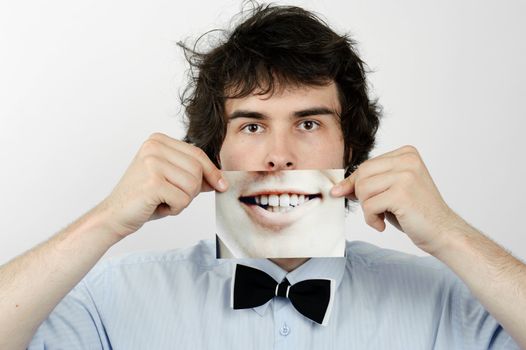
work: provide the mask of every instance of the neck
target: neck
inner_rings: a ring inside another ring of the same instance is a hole
[[[290,272],[297,268],[310,259],[308,258],[272,258],[268,260],[270,260],[288,272]]]
[[[297,268],[311,258],[269,258],[269,260],[273,262],[280,267],[288,272],[290,272]],[[229,250],[218,236],[216,234],[216,258],[234,258],[233,254]]]

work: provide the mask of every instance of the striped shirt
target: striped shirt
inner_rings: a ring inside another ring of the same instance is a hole
[[[216,259],[214,240],[204,240],[191,247],[161,252],[138,252],[100,261],[58,305],[38,329],[28,349],[399,349],[519,349],[517,345],[498,323],[473,296],[465,284],[445,265],[434,257],[420,257],[356,241],[346,242],[345,258],[312,258],[291,272],[286,271],[267,259]],[[250,309],[233,310],[230,305],[232,274],[236,262],[264,270],[277,281],[287,278],[291,284],[310,278],[334,278],[337,287],[331,313],[326,326],[318,325],[297,312],[287,298],[275,298],[263,305]]]

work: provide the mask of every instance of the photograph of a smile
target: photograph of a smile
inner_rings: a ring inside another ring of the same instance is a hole
[[[216,193],[216,215],[218,243],[222,251],[216,254],[220,257],[283,257],[306,256],[342,256],[344,240],[343,231],[344,207],[343,199],[331,197],[329,193],[334,184],[343,179],[343,169],[258,171],[223,171],[231,187],[226,193]]]

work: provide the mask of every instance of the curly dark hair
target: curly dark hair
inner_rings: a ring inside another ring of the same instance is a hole
[[[250,2],[253,8],[238,14],[247,18],[230,31],[216,29],[202,35],[191,49],[182,42],[176,43],[182,48],[189,65],[189,83],[180,96],[181,104],[185,108],[187,133],[184,140],[204,150],[211,160],[220,168],[219,154],[226,132],[227,119],[224,113],[225,99],[244,97],[256,91],[260,94],[274,93],[277,86],[324,86],[334,81],[337,87],[341,109],[340,121],[344,142],[345,177],[349,175],[361,163],[367,159],[375,143],[375,135],[379,127],[381,108],[377,102],[368,97],[365,64],[358,56],[355,42],[347,35],[338,35],[321,19],[313,13],[296,6],[280,6]],[[219,44],[205,52],[197,52],[197,43],[212,32],[222,33]]]

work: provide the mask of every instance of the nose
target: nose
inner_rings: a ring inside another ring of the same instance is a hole
[[[297,164],[295,158],[294,149],[290,143],[290,135],[284,134],[276,135],[270,141],[268,145],[268,150],[264,161],[265,163],[265,170],[269,171],[284,170],[291,170],[295,168]]]

